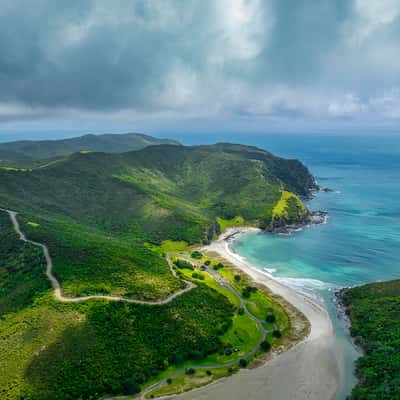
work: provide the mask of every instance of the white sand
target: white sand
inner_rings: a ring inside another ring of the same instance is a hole
[[[205,249],[211,251],[216,252],[246,273],[259,283],[265,285],[272,291],[286,299],[307,317],[311,325],[310,335],[300,343],[283,353],[266,362],[263,366],[250,370],[242,370],[234,375],[203,388],[198,389],[176,397],[180,399],[201,400],[210,399],[235,400],[333,400],[336,396],[339,378],[337,361],[335,356],[334,335],[331,320],[324,306],[316,301],[280,283],[259,271],[251,267],[242,259],[229,249],[227,239],[233,234],[251,229],[247,228],[239,229],[235,228],[228,231]]]

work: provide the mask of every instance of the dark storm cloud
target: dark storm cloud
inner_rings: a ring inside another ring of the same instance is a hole
[[[0,119],[36,118],[64,112],[87,113],[131,113],[136,116],[150,114],[158,116],[171,112],[174,118],[184,115],[203,117],[219,115],[271,115],[288,119],[300,115],[332,118],[362,115],[373,110],[383,117],[400,118],[400,61],[397,53],[400,36],[400,5],[394,0],[324,0],[317,2],[306,0],[293,1],[225,0],[198,1],[193,0],[93,1],[0,1]]]

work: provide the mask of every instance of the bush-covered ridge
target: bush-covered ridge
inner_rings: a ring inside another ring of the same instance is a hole
[[[76,152],[96,152],[119,153],[133,150],[137,150],[151,145],[166,144],[172,144],[179,145],[179,143],[170,139],[160,139],[147,135],[136,133],[127,133],[125,134],[104,134],[98,135],[90,134],[72,138],[55,140],[19,141],[4,143],[0,143],[0,166],[28,166],[32,167],[45,165],[49,162],[56,160]]]
[[[187,248],[196,243],[210,241],[223,229],[231,224],[267,225],[271,223],[274,208],[282,196],[282,191],[290,191],[302,196],[309,194],[314,184],[308,170],[297,161],[283,160],[259,149],[237,145],[218,144],[214,146],[187,147],[170,145],[152,146],[142,150],[121,154],[80,152],[41,168],[29,170],[0,170],[0,206],[20,212],[17,218],[28,238],[47,245],[54,260],[54,271],[66,295],[77,296],[96,294],[119,295],[136,299],[153,300],[162,298],[182,287],[183,281],[171,274],[163,253],[172,248]],[[230,331],[237,300],[219,288],[203,271],[180,270],[198,286],[165,305],[153,307],[97,300],[74,304],[55,303],[44,275],[43,256],[28,244],[24,245],[12,231],[10,221],[0,220],[2,231],[12,241],[0,245],[0,259],[8,261],[0,266],[0,272],[5,279],[0,284],[2,317],[0,321],[1,360],[6,360],[3,368],[6,372],[0,378],[0,397],[5,399],[46,400],[55,398],[92,400],[108,393],[120,393],[155,378],[173,364],[221,351],[221,338],[232,335]],[[18,280],[9,276],[10,265],[18,271]]]
[[[191,244],[211,241],[221,230],[219,223],[237,217],[245,224],[267,227],[272,225],[274,208],[281,198],[282,190],[299,187],[298,195],[309,193],[313,186],[313,179],[305,167],[295,161],[279,159],[264,151],[247,146],[218,144],[214,146],[201,146],[189,147],[169,145],[151,146],[142,150],[121,154],[89,153],[73,155],[64,161],[52,164],[44,168],[27,171],[12,171],[0,170],[0,205],[18,211],[29,238],[47,244],[54,259],[54,270],[67,295],[116,294],[142,299],[153,299],[165,296],[178,288],[176,280],[171,277],[165,260],[158,254],[151,252],[143,243],[160,244],[166,240],[181,241]],[[288,220],[300,217],[295,213],[288,213]],[[297,168],[299,179],[293,179]]]
[[[386,400],[400,400],[400,280],[380,283],[375,283],[343,290],[341,296],[351,321],[351,334],[362,348],[365,354],[356,362],[356,372],[359,380],[350,397],[351,400],[369,400],[373,399]]]

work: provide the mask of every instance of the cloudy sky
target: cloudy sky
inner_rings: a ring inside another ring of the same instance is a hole
[[[368,130],[396,131],[400,125],[400,0],[118,0],[108,1],[0,0],[0,135],[30,131],[35,132],[48,131],[61,132],[142,130],[149,132],[185,131],[192,132],[208,130],[261,132],[268,131],[333,131]]]

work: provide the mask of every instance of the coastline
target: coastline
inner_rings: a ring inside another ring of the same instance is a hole
[[[244,369],[227,379],[223,379],[199,389],[173,397],[172,398],[202,400],[217,398],[224,400],[237,400],[245,398],[249,400],[262,400],[269,398],[276,400],[335,400],[339,385],[339,375],[335,352],[333,326],[327,311],[322,303],[290,288],[250,265],[239,256],[230,250],[229,241],[238,234],[249,232],[260,232],[259,228],[230,228],[216,240],[209,245],[202,248],[203,251],[216,253],[252,278],[257,283],[265,286],[276,295],[280,296],[303,314],[310,323],[310,333],[306,338],[286,351],[275,355],[256,369]]]

